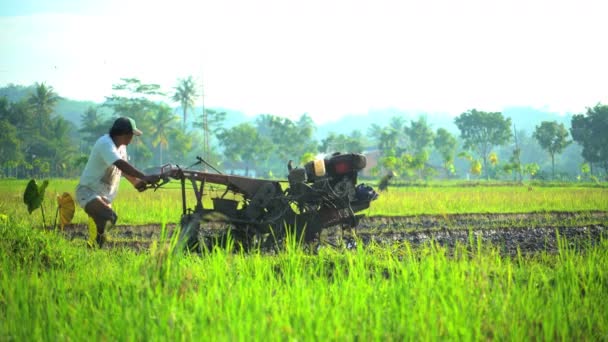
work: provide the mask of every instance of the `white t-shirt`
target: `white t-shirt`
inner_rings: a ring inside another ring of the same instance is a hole
[[[97,140],[92,149],[91,153],[80,179],[79,186],[84,186],[89,188],[99,195],[106,198],[111,202],[116,195],[121,175],[121,171],[113,164],[119,159],[127,160],[127,153],[125,144],[118,147],[115,145],[109,134],[105,134]]]

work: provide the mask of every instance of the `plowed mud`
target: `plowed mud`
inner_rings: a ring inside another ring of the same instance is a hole
[[[433,241],[442,246],[452,247],[458,244],[476,244],[479,240],[484,246],[490,244],[499,248],[501,252],[508,254],[525,253],[540,251],[554,252],[558,250],[559,239],[572,246],[583,247],[595,244],[602,238],[608,238],[608,212],[600,211],[587,212],[504,213],[435,215],[376,217],[364,217],[356,229],[331,228],[324,230],[319,239],[320,243],[353,247],[358,243],[366,245],[371,243],[383,245],[407,242],[413,246],[417,246]],[[156,224],[133,226],[118,226],[111,234],[111,241],[107,244],[108,249],[125,247],[140,250],[146,250],[152,241],[160,239],[162,232],[161,225]],[[87,239],[87,228],[83,223],[66,226],[64,233],[68,239]],[[200,230],[200,237],[216,236],[227,229],[221,226],[207,226]],[[175,224],[170,224],[165,227],[166,235],[170,236],[175,228]]]

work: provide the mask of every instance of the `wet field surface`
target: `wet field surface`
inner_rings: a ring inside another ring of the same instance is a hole
[[[357,237],[366,245],[372,243],[384,244],[397,243],[406,241],[415,246],[424,244],[432,241],[442,246],[454,247],[458,244],[471,245],[475,246],[480,241],[483,246],[491,244],[499,249],[503,254],[515,255],[519,252],[524,253],[542,251],[557,252],[560,239],[570,247],[583,248],[597,243],[603,237],[608,239],[608,231],[606,225],[593,224],[588,226],[576,227],[546,227],[524,228],[496,228],[488,229],[472,228],[468,229],[420,230],[403,232],[395,231],[380,233],[358,233]],[[350,239],[349,243],[355,243],[355,239]]]
[[[393,217],[367,217],[362,219],[358,227],[354,229],[335,227],[324,230],[316,243],[352,248],[359,244],[394,245],[407,242],[414,247],[427,244],[431,241],[444,247],[453,247],[459,244],[474,246],[480,243],[484,246],[491,245],[497,247],[503,254],[514,255],[518,253],[531,253],[540,251],[557,252],[560,241],[571,247],[582,248],[596,244],[603,238],[608,238],[608,212],[596,211],[592,212],[548,212],[538,213],[429,215]],[[150,224],[133,226],[117,226],[111,234],[111,239],[106,248],[118,248],[125,247],[137,250],[146,250],[153,241],[159,239],[163,233],[160,224]],[[66,238],[86,240],[89,235],[85,224],[74,224],[66,227],[64,231]],[[210,227],[205,225],[198,234],[202,239],[216,236],[227,230],[225,226]],[[165,234],[170,236],[175,228],[175,224],[170,224],[165,227]]]

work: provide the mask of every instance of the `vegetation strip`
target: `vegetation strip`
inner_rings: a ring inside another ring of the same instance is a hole
[[[219,247],[204,257],[172,252],[172,241],[160,241],[144,254],[125,250],[89,250],[54,233],[21,226],[1,224],[0,231],[0,271],[0,336],[6,340],[117,340],[150,339],[188,340],[199,339],[228,340],[260,339],[339,340],[447,339],[470,340],[504,339],[525,340],[533,339],[602,340],[608,335],[608,318],[602,305],[608,292],[608,240],[602,239],[582,253],[563,238],[557,240],[557,253],[540,252],[534,256],[502,255],[498,249],[474,239],[449,249],[430,242],[408,249],[408,244],[347,250],[321,249],[317,255],[306,254],[289,242],[278,255],[228,253]]]

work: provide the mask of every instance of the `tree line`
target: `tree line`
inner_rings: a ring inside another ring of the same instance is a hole
[[[114,119],[120,116],[131,116],[146,134],[134,140],[129,148],[131,162],[143,169],[169,162],[187,167],[200,156],[212,165],[226,171],[261,177],[284,177],[288,159],[303,165],[320,153],[355,152],[373,155],[377,163],[371,170],[371,175],[379,177],[389,174],[408,180],[419,179],[467,177],[522,180],[526,178],[563,179],[565,175],[555,168],[556,160],[570,145],[578,146],[583,163],[578,166],[578,176],[597,179],[608,174],[608,106],[600,104],[572,117],[570,128],[555,121],[540,121],[531,136],[516,129],[514,123],[500,112],[486,112],[473,109],[462,113],[453,120],[460,134],[441,128],[433,129],[424,116],[411,121],[395,115],[385,127],[377,124],[346,134],[330,133],[320,141],[314,140],[315,122],[306,114],[295,120],[268,114],[258,115],[254,120],[226,127],[226,112],[210,109],[195,113],[195,104],[200,95],[193,77],[178,80],[171,92],[163,92],[158,84],[146,84],[135,78],[125,78],[113,86],[113,92],[102,104],[91,107],[81,114],[79,126],[64,119],[55,109],[60,97],[51,86],[38,82],[28,95],[15,102],[0,96],[0,175],[4,177],[78,177],[95,141],[108,131]],[[523,158],[533,145],[551,159],[550,168],[543,170],[538,162],[539,156]],[[567,175],[571,180],[575,175]]]

